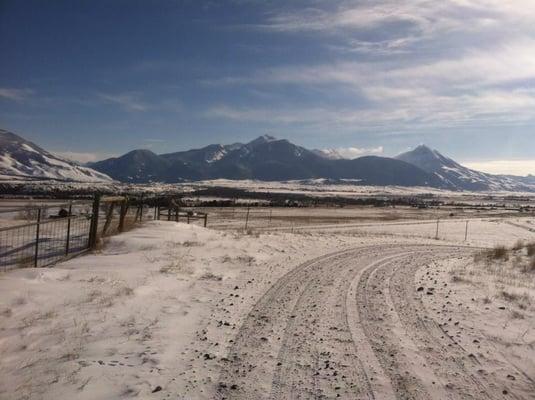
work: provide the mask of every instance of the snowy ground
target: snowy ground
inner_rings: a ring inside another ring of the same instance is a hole
[[[438,240],[434,239],[436,226],[413,219],[401,225],[390,222],[327,225],[242,232],[208,229],[171,222],[147,222],[144,227],[110,238],[101,251],[45,269],[21,269],[0,274],[0,399],[81,399],[164,398],[193,399],[234,398],[370,398],[519,398],[534,398],[535,289],[533,272],[520,272],[511,261],[505,266],[513,272],[502,275],[500,260],[490,263],[474,262],[475,246],[513,245],[519,239],[535,241],[531,218],[471,220],[469,240],[464,242],[465,225],[463,220],[444,223]]]

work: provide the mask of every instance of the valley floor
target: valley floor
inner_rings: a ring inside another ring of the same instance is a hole
[[[101,251],[44,269],[20,269],[0,274],[0,399],[106,399],[139,398],[210,399],[365,398],[466,399],[535,398],[535,273],[528,268],[527,257],[520,248],[508,258],[480,260],[482,248],[500,244],[512,246],[519,240],[535,241],[530,219],[480,219],[472,221],[469,239],[464,242],[464,221],[443,225],[439,240],[434,239],[435,227],[426,223],[400,224],[385,221],[364,225],[354,223],[303,227],[299,229],[215,230],[173,222],[148,222],[143,227],[109,239]]]

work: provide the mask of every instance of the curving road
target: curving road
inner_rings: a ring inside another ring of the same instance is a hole
[[[296,267],[272,286],[256,304],[244,320],[233,342],[219,379],[218,399],[489,399],[516,398],[511,392],[503,393],[503,386],[498,387],[481,372],[478,362],[448,335],[427,313],[421,301],[426,292],[415,290],[414,275],[418,269],[438,259],[469,256],[474,250],[465,247],[437,246],[378,245],[336,252],[309,261]]]

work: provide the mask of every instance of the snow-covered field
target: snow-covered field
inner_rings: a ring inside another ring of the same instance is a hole
[[[190,399],[238,398],[258,399],[269,398],[397,398],[532,398],[535,391],[535,296],[534,273],[517,270],[512,261],[505,266],[513,272],[500,276],[501,261],[474,262],[475,246],[513,245],[519,239],[535,242],[535,233],[531,231],[532,218],[471,219],[468,242],[464,242],[465,220],[443,222],[438,239],[434,239],[436,226],[413,219],[399,224],[383,220],[372,224],[352,223],[266,230],[215,230],[161,220],[109,239],[102,250],[44,269],[20,269],[0,274],[0,399],[78,399],[167,398]]]

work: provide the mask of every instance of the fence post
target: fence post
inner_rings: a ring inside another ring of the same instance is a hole
[[[466,223],[465,233],[465,237],[464,241],[466,242],[467,241],[468,233],[468,228],[469,220],[467,220]]]
[[[124,225],[126,214],[126,204],[127,200],[125,198],[121,203],[119,220],[119,224],[118,228],[119,232],[123,232],[124,230]]]
[[[70,232],[71,226],[72,206],[72,201],[69,205],[68,213],[67,230],[66,244],[66,248],[65,253],[67,257],[69,253],[70,241]]]
[[[140,222],[142,222],[143,216],[143,204],[144,206],[143,199],[144,196],[142,192],[141,196],[140,213]]]
[[[36,232],[35,249],[35,256],[34,265],[37,269],[38,263],[39,241],[40,239],[40,230],[41,212],[41,208],[38,209],[37,218]]]
[[[246,218],[245,225],[245,229],[246,231],[248,227],[248,223],[249,217],[250,207],[248,207],[247,209]]]
[[[272,220],[272,208],[270,208],[269,223],[270,227],[271,226]]]
[[[171,208],[169,205],[168,212],[168,221],[171,221]]]
[[[160,220],[161,213],[161,209],[160,205],[157,205],[157,220]]]
[[[96,246],[98,229],[98,224],[100,205],[100,199],[101,195],[97,193],[94,197],[91,222],[90,228],[88,248],[93,248]]]
[[[157,206],[155,206],[154,209],[154,218],[152,219],[156,220],[157,218]]]
[[[177,207],[179,206],[175,207],[176,218],[176,222],[179,222],[179,207]]]
[[[110,202],[108,207],[109,207],[106,214],[106,220],[103,229],[102,236],[104,237],[111,223],[113,217],[113,213],[115,204],[114,202]]]
[[[204,219],[204,226],[206,229],[207,225],[207,215],[209,214],[205,214]]]
[[[435,239],[438,240],[439,230],[439,223],[440,219],[437,219],[437,223],[436,232]]]
[[[190,222],[190,216],[188,211],[187,218],[187,224],[191,223]]]

